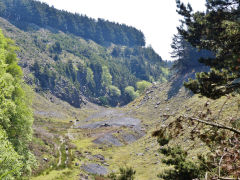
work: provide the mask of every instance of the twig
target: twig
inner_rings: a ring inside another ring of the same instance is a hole
[[[228,96],[225,102],[224,102],[222,106],[220,111],[219,111],[217,119],[219,119],[225,105],[229,99]]]
[[[223,158],[227,153],[226,153],[224,154],[223,154],[221,158],[220,158],[218,171],[218,175],[220,178],[221,174],[221,165]]]
[[[233,132],[239,135],[240,135],[240,131],[234,128],[220,124],[211,122],[206,122],[208,121],[201,120],[197,118],[190,117],[186,117],[190,120],[196,121],[210,126],[216,127],[221,129],[225,129]]]
[[[205,180],[208,180],[208,172],[206,172],[205,176]]]

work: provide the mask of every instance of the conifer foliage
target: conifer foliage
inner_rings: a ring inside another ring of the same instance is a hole
[[[194,13],[190,4],[186,6],[178,0],[177,1],[177,12],[184,17],[181,27],[178,28],[179,33],[193,46],[199,49],[206,49],[215,53],[215,58],[203,58],[199,61],[212,68],[209,73],[201,73],[197,74],[197,80],[191,80],[184,85],[191,89],[195,93],[200,93],[204,95],[215,99],[236,89],[240,84],[232,84],[232,82],[240,77],[239,69],[240,67],[240,20],[239,22],[240,14],[239,0],[206,0],[206,12],[198,12]]]
[[[83,37],[85,39],[90,39],[98,43],[103,45],[111,43],[122,45],[131,46],[145,46],[145,39],[143,33],[135,28],[125,25],[111,22],[101,19],[96,20],[83,15],[69,13],[69,12],[58,10],[53,7],[50,7],[46,4],[38,1],[32,0],[1,0],[0,5],[0,16],[1,16],[9,20],[16,25],[21,28],[26,28],[28,23],[32,23],[37,25],[40,27],[49,27],[61,30],[61,31]]]
[[[177,12],[185,18],[182,21],[182,26],[178,28],[179,33],[187,43],[200,50],[205,49],[214,53],[215,57],[209,58],[203,58],[199,61],[212,68],[210,72],[205,72],[197,73],[195,81],[191,79],[184,85],[195,93],[199,93],[207,97],[214,99],[220,98],[221,96],[226,95],[224,103],[217,113],[213,111],[209,100],[201,107],[202,111],[198,111],[189,115],[186,114],[178,116],[175,120],[165,125],[159,130],[154,132],[152,135],[158,137],[159,143],[162,147],[161,152],[168,157],[162,161],[166,164],[174,165],[174,169],[168,170],[159,175],[165,179],[191,179],[195,178],[202,179],[227,179],[231,180],[240,178],[240,158],[239,154],[240,140],[239,111],[240,107],[239,102],[239,95],[234,94],[228,95],[239,88],[239,82],[240,75],[239,71],[240,63],[240,20],[239,22],[240,14],[239,0],[207,0],[206,5],[207,9],[206,12],[198,12],[194,13],[190,4],[186,5],[177,0]],[[206,154],[200,154],[194,164],[191,158],[187,159],[188,152],[178,147],[172,147],[169,143],[170,141],[186,134],[190,130],[190,139],[196,142],[200,140],[207,148]],[[237,108],[236,114],[232,114],[228,118],[223,111],[227,103],[231,98],[231,101],[236,100]]]

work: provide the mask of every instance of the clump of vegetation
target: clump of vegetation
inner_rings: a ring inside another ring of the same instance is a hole
[[[110,178],[113,180],[134,180],[134,176],[136,173],[136,171],[131,167],[127,167],[125,168],[120,168],[119,171],[119,175],[117,175],[113,173],[110,174],[109,177]]]
[[[168,165],[174,165],[174,168],[172,169],[167,170],[162,173],[158,175],[158,177],[169,180],[190,180],[204,177],[205,173],[205,171],[204,167],[189,160],[187,160],[187,152],[184,151],[178,146],[174,147],[169,147],[160,149],[160,152],[166,156],[168,157],[164,159],[163,158],[162,162]]]
[[[139,93],[140,94],[141,94],[148,88],[152,85],[151,83],[144,80],[142,81],[140,81],[136,83],[137,89]]]
[[[127,86],[124,91],[126,95],[127,95],[130,100],[133,100],[137,98],[138,96],[139,98],[139,93],[136,91],[135,91],[134,87],[130,86]]]

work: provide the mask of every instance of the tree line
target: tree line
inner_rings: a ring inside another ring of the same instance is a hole
[[[85,39],[90,39],[102,45],[107,45],[111,43],[128,46],[145,46],[145,38],[142,32],[133,27],[122,24],[106,21],[108,20],[100,19],[96,20],[85,15],[74,14],[62,10],[58,10],[53,7],[49,7],[47,4],[32,0],[2,0],[0,4],[0,16],[7,19],[12,22],[19,27],[25,29],[30,22],[37,25],[40,27],[49,27],[68,33],[83,37]]]

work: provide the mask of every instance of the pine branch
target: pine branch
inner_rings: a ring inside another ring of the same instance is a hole
[[[239,130],[232,127],[227,126],[220,124],[206,121],[198,119],[199,118],[187,117],[189,120],[195,121],[211,126],[216,127],[220,129],[225,129],[233,132],[239,135],[240,135],[240,131]]]

